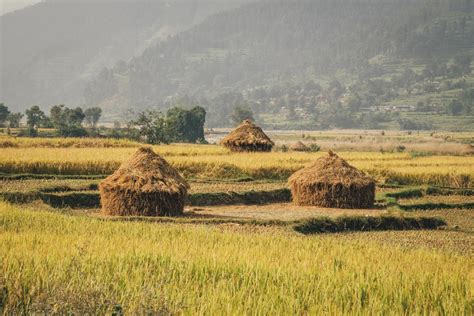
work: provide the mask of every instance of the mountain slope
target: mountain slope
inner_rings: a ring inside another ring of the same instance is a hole
[[[110,67],[120,60],[128,60],[132,57],[140,54],[148,46],[188,28],[202,20],[209,15],[238,5],[245,0],[226,2],[211,0],[156,0],[127,1],[109,0],[82,1],[78,0],[49,0],[30,7],[0,16],[1,36],[1,54],[0,71],[1,75],[0,100],[19,110],[33,104],[39,104],[49,106],[56,103],[77,103],[82,102],[84,82],[97,75],[103,67]]]
[[[127,99],[129,103],[143,107],[154,105],[160,99],[177,94],[209,94],[230,89],[239,90],[285,78],[289,79],[310,73],[314,76],[333,73],[340,69],[355,70],[364,66],[371,57],[380,54],[387,54],[395,56],[426,54],[426,49],[434,53],[439,47],[458,48],[452,42],[460,41],[468,43],[474,38],[469,30],[461,39],[450,38],[436,46],[430,36],[418,30],[446,12],[473,9],[472,1],[438,1],[431,3],[424,0],[311,0],[296,1],[266,1],[250,4],[234,10],[213,15],[197,26],[144,51],[141,56],[133,59],[127,67],[109,78],[115,81],[112,95],[104,95],[101,83],[108,84],[102,78],[89,86],[86,95],[87,103],[99,103],[118,94]],[[124,75],[126,86],[120,92],[120,83]],[[428,37],[424,43],[420,38],[424,36]],[[457,8],[454,4],[459,2],[461,7]],[[102,93],[93,93],[98,89]]]

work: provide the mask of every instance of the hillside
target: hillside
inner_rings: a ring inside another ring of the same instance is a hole
[[[34,104],[49,106],[59,103],[81,103],[85,82],[98,75],[103,67],[112,67],[119,61],[128,61],[131,57],[140,55],[145,48],[200,22],[209,15],[219,11],[237,6],[246,0],[226,2],[211,0],[199,1],[195,0],[157,1],[148,0],[136,1],[101,0],[97,1],[63,0],[48,0],[32,6],[0,16],[1,34],[1,54],[0,71],[1,75],[0,100],[16,110],[22,110]]]
[[[211,16],[198,25],[145,50],[141,56],[133,59],[124,67],[105,70],[99,78],[90,82],[85,92],[86,103],[100,105],[106,109],[114,109],[115,114],[128,108],[142,109],[150,107],[166,108],[178,96],[190,96],[208,108],[210,126],[229,125],[228,115],[236,104],[247,104],[262,117],[288,113],[288,107],[298,107],[288,90],[300,90],[306,83],[314,81],[326,89],[333,79],[338,78],[345,91],[351,85],[357,84],[357,78],[373,79],[385,75],[389,78],[402,72],[409,65],[424,65],[434,60],[449,63],[458,55],[473,55],[474,41],[473,2],[463,0],[455,1],[395,0],[382,1],[360,0],[341,0],[337,1],[319,0],[315,1],[262,1]],[[255,90],[263,90],[265,95],[272,94],[277,95],[276,99],[266,98],[262,108],[262,98],[252,96]],[[303,94],[304,98],[321,97],[326,100],[331,91],[325,91],[324,95]],[[281,103],[278,109],[268,109],[268,104]],[[288,126],[289,119],[284,118],[279,127]],[[382,64],[376,62],[374,74],[373,58],[383,60]],[[363,108],[374,106],[372,102],[363,104]],[[335,103],[345,101],[335,97]],[[307,109],[313,114],[318,111]],[[279,98],[283,93],[285,100]]]

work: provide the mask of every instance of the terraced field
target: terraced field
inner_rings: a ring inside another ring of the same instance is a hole
[[[188,178],[191,188],[184,215],[180,217],[110,217],[101,214],[97,184],[137,149],[137,144],[129,142],[84,141],[75,145],[59,140],[16,140],[17,146],[8,145],[0,150],[0,261],[0,309],[5,313],[35,313],[216,314],[289,314],[300,313],[317,314],[366,313],[397,314],[473,314],[474,254],[474,187],[474,157],[467,155],[415,155],[411,153],[341,152],[340,156],[377,178],[376,207],[368,210],[347,210],[297,206],[292,203],[285,177],[325,153],[274,152],[267,154],[235,154],[215,145],[174,145],[153,147]]]

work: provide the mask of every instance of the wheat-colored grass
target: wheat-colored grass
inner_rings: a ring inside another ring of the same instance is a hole
[[[285,180],[294,172],[320,157],[325,153],[280,152],[264,153],[232,153],[220,146],[208,145],[174,145],[155,146],[154,150],[164,156],[168,161],[188,178],[233,178],[248,176],[258,179],[276,179]],[[459,187],[473,186],[474,172],[474,156],[450,156],[438,155],[417,157],[407,153],[349,152],[340,152],[339,155],[356,167],[366,172],[379,181],[393,181],[406,184],[428,184]],[[0,152],[0,172],[5,173],[65,174],[84,175],[110,174],[137,149],[136,148],[124,148],[3,148]]]
[[[85,314],[111,313],[121,311],[127,314],[166,313],[201,314],[267,314],[278,315],[301,314],[432,314],[469,315],[473,313],[473,258],[452,254],[416,249],[402,249],[395,245],[383,246],[370,240],[341,239],[336,236],[303,237],[289,231],[274,229],[242,232],[203,226],[130,222],[112,222],[81,216],[65,215],[32,209],[15,207],[0,202],[0,285],[4,314],[66,314],[70,313]]]

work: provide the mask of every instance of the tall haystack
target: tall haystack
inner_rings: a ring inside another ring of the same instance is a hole
[[[139,216],[152,216],[175,215],[182,214],[189,186],[182,176],[159,155],[153,152],[152,148],[146,147],[142,147],[127,161],[122,164],[119,169],[101,182],[99,186],[102,208],[102,212],[109,215],[115,215],[128,216],[132,215]]]
[[[264,133],[262,129],[254,124],[249,120],[244,120],[239,126],[224,138],[221,142],[221,144],[233,151],[240,152],[267,152],[271,151],[272,147],[274,146],[274,142]]]
[[[375,182],[361,171],[350,165],[343,159],[331,151],[328,155],[320,158],[313,164],[294,173],[289,179],[293,200],[296,204],[338,208],[370,208],[374,206],[375,190]]]
[[[290,146],[290,149],[294,151],[305,152],[310,150],[310,148],[303,143],[304,142],[298,141]]]

